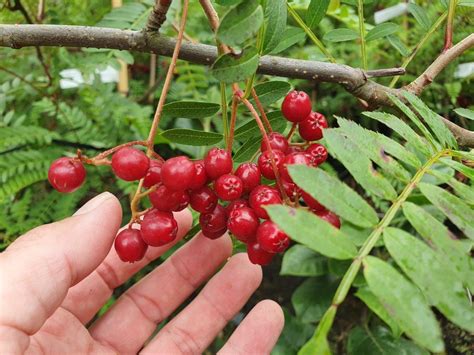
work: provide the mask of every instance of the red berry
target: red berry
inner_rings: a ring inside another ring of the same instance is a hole
[[[246,193],[250,192],[254,188],[260,184],[261,174],[259,167],[253,163],[244,163],[239,166],[235,172],[235,175],[241,179],[243,184],[243,192]]]
[[[326,149],[323,145],[316,143],[314,143],[309,146],[306,150],[306,152],[310,158],[311,164],[312,166],[316,167],[326,161],[328,154],[327,150]]]
[[[341,222],[338,216],[332,212],[328,210],[322,210],[324,211],[316,212],[316,215],[318,215],[318,216],[331,224],[336,228],[340,229],[341,225]]]
[[[195,176],[189,187],[192,190],[198,189],[202,187],[207,184],[208,180],[208,177],[205,170],[204,161],[202,160],[198,160],[194,162],[195,170]]]
[[[287,150],[285,153],[288,154],[300,152],[303,152],[304,150],[301,146],[293,145],[291,145]]]
[[[238,200],[231,201],[227,207],[226,208],[227,215],[231,215],[229,214],[235,209],[245,207],[249,207],[249,204],[247,200],[242,199],[238,199]]]
[[[275,204],[281,204],[282,200],[279,192],[275,189],[271,187],[263,185],[259,185],[250,193],[249,198],[249,202],[251,207],[259,218],[268,219],[269,217],[266,211],[263,207],[268,205]]]
[[[283,115],[288,121],[295,122],[299,122],[305,119],[311,112],[311,101],[309,96],[305,92],[301,91],[299,92],[295,90],[288,93],[283,102],[281,108]]]
[[[189,201],[189,194],[184,191],[176,191],[168,189],[165,185],[161,185],[158,189],[149,194],[149,198],[152,204],[157,210],[169,212],[174,211],[179,211],[183,209],[188,205]]]
[[[260,155],[258,159],[258,166],[263,176],[268,179],[273,180],[276,178],[271,159],[271,153],[267,150]],[[275,163],[277,169],[279,169],[285,157],[284,153],[278,150],[273,150],[273,155]]]
[[[86,171],[82,163],[78,160],[72,158],[62,157],[55,160],[51,165],[48,172],[48,179],[53,188],[60,192],[64,193],[73,192],[81,186],[85,179],[86,175]]]
[[[171,212],[165,212],[156,210],[152,210],[146,213],[141,223],[141,234],[144,242],[151,246],[161,246],[169,243],[176,239],[178,229],[178,225]]]
[[[291,201],[296,201],[297,197],[299,196],[300,190],[297,186],[297,185],[292,182],[286,181],[287,180],[282,180],[282,184],[286,194],[289,197]]]
[[[231,172],[233,167],[232,157],[228,151],[224,149],[212,148],[207,154],[204,160],[205,166],[205,170],[208,177],[213,180],[217,179],[220,176]]]
[[[262,249],[262,248],[258,242],[252,242],[248,244],[247,245],[247,252],[249,260],[254,264],[261,265],[268,265],[271,261],[274,255],[273,253],[266,252],[266,251]]]
[[[217,195],[221,200],[228,201],[234,200],[240,198],[243,192],[243,184],[242,180],[238,177],[232,174],[226,174],[221,176],[215,181],[214,185],[214,189]]]
[[[281,133],[275,132],[273,132],[268,135],[268,137],[272,150],[279,150],[285,153],[287,150],[289,146],[288,140]],[[261,152],[263,152],[267,150],[268,149],[266,143],[265,145],[265,140],[262,140],[261,147]]]
[[[142,239],[140,231],[136,229],[124,229],[117,235],[115,241],[114,246],[117,253],[119,257],[122,261],[132,263],[141,260],[144,256],[148,247],[148,246]]]
[[[328,126],[325,116],[320,113],[316,112],[311,112],[303,121],[299,122],[299,130],[300,136],[304,139],[308,141],[320,140],[323,136],[323,129],[327,128]]]
[[[147,173],[150,163],[149,158],[141,151],[134,148],[128,147],[124,147],[115,152],[112,157],[112,169],[116,175],[118,177],[126,181],[132,181],[139,180],[144,177]]]
[[[204,186],[200,188],[191,192],[190,197],[190,204],[193,209],[201,213],[205,213],[213,211],[217,204],[218,200],[217,196],[208,186]]]
[[[194,163],[184,156],[180,156],[171,158],[164,163],[162,167],[161,176],[162,183],[168,188],[174,190],[184,190],[188,189],[192,182],[195,176],[195,167]]]
[[[310,165],[310,160],[307,154],[305,153],[293,153],[286,156],[281,165],[279,171],[282,178],[283,179],[287,181],[292,182],[293,181],[290,176],[287,167],[290,165]]]
[[[200,215],[199,220],[203,235],[211,239],[215,239],[223,235],[227,229],[227,215],[226,211],[224,207],[218,204],[212,212],[205,213]]]
[[[163,163],[162,161],[154,160],[150,160],[150,163],[148,171],[144,179],[143,184],[144,188],[149,188],[161,182],[161,171]]]
[[[279,253],[284,252],[288,248],[290,241],[289,237],[282,231],[278,228],[276,224],[271,221],[264,221],[258,228],[256,236],[258,242],[262,248],[266,251],[270,253]]]
[[[307,206],[311,208],[314,212],[319,212],[325,210],[325,207],[322,205],[315,199],[310,195],[304,191],[301,191],[301,195],[303,199]]]
[[[245,243],[254,238],[256,232],[259,225],[259,220],[255,213],[251,208],[247,207],[243,207],[239,208],[235,208],[229,215],[227,225],[230,232],[239,240]]]

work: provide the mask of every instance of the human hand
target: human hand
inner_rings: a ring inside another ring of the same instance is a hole
[[[150,262],[164,253],[170,246],[149,248],[143,260],[130,264],[121,262],[112,245],[121,221],[121,208],[116,198],[108,193],[103,193],[87,203],[73,216],[62,221],[38,227],[19,238],[0,256],[0,353],[138,353],[142,348],[141,353],[186,354],[201,353],[243,306],[259,285],[262,278],[261,268],[250,263],[245,253],[231,256],[232,246],[230,238],[226,235],[216,240],[210,240],[199,234],[183,246],[162,264],[121,296],[109,310],[88,329],[85,326],[110,297],[113,290]],[[268,354],[276,342],[283,326],[283,315],[280,307],[271,300],[259,302],[241,323],[219,353],[226,354]],[[167,318],[202,284],[213,276],[192,302],[162,328],[158,334],[153,336],[158,324]],[[188,210],[174,214],[179,226],[178,239],[183,237],[191,227],[192,219]],[[212,276],[226,259],[226,264],[216,275]]]

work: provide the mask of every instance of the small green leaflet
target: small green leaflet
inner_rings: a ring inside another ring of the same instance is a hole
[[[265,9],[265,33],[263,41],[263,54],[267,54],[273,51],[279,44],[283,37],[286,28],[287,16],[287,9],[286,0],[270,0],[272,1],[267,1]]]
[[[428,31],[429,30],[431,26],[431,22],[427,14],[427,11],[415,3],[411,1],[408,5],[408,10],[414,17],[418,23],[422,26],[424,30]]]
[[[318,25],[325,15],[328,9],[331,0],[311,0],[311,1],[306,12],[306,16],[305,21],[309,28],[314,28]]]
[[[256,34],[263,22],[264,15],[263,14],[263,10],[258,0],[246,0],[231,9],[226,13],[222,19],[216,34],[217,39],[223,43],[232,46],[238,46]]]
[[[211,69],[213,76],[219,81],[227,83],[232,83],[242,81],[252,76],[257,70],[259,62],[259,56],[256,47],[246,47],[241,54],[237,55],[230,54],[225,54],[217,58]]]
[[[204,102],[194,101],[175,101],[164,105],[163,110],[163,115],[171,117],[180,118],[198,119],[212,116],[216,114],[220,109],[220,105],[215,103]]]
[[[271,205],[266,208],[272,220],[286,233],[294,240],[321,254],[337,259],[349,259],[355,256],[357,252],[356,248],[347,236],[342,233],[341,231],[312,213],[302,209],[294,209],[287,206],[279,205]]]
[[[247,122],[243,124],[236,128],[234,135],[235,139],[241,140],[252,137],[257,136],[261,139],[261,134],[257,124],[255,120],[252,119]],[[267,117],[273,130],[279,132],[283,132],[286,128],[287,122],[282,115],[281,111],[272,111],[267,113]]]
[[[409,50],[403,43],[397,35],[391,34],[393,35],[388,35],[387,38],[389,42],[403,57],[407,57],[410,55],[410,51]]]
[[[306,38],[306,34],[302,29],[295,27],[287,27],[284,32],[280,41],[276,47],[271,51],[271,54],[277,54],[287,49],[297,43],[302,41]]]
[[[327,258],[302,245],[296,244],[290,248],[284,253],[280,273],[280,275],[305,276],[317,276],[326,274],[328,271],[327,262]]]
[[[270,105],[286,95],[291,89],[291,84],[285,81],[271,80],[273,81],[269,81],[255,85],[254,87],[255,91],[261,102],[265,106]],[[249,100],[254,103],[253,99]]]
[[[374,227],[378,222],[378,218],[377,214],[369,204],[358,194],[344,183],[321,169],[299,165],[293,165],[288,168],[291,176],[297,185],[316,199],[327,208],[353,224],[362,227]],[[322,190],[320,186],[326,186]],[[334,191],[339,192],[334,195]]]
[[[218,133],[193,130],[189,129],[183,129],[177,128],[175,129],[171,129],[163,132],[159,135],[165,138],[172,142],[186,145],[197,146],[207,146],[214,145],[218,143],[223,140],[223,135]]]
[[[382,38],[393,34],[397,32],[399,28],[399,26],[393,23],[387,22],[386,22],[376,26],[367,33],[366,38],[365,38],[367,42]]]
[[[372,256],[368,256],[363,259],[364,275],[366,280],[372,293],[378,298],[381,303],[403,331],[416,342],[433,352],[440,352],[445,351],[440,329],[435,317],[421,292],[392,266],[386,262]]]
[[[335,29],[328,32],[323,36],[323,39],[330,42],[341,42],[354,40],[359,38],[359,34],[355,31],[351,29],[347,28],[338,28],[340,29]]]
[[[458,108],[454,110],[455,113],[460,116],[471,120],[474,120],[474,111],[469,109],[463,108]]]
[[[260,149],[261,139],[260,137],[251,137],[238,149],[233,158],[235,162],[242,162],[249,161],[258,150]]]
[[[216,3],[222,6],[229,6],[236,5],[242,2],[242,0],[215,0]]]

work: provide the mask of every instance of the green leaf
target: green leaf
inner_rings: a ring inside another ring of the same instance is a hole
[[[458,6],[473,7],[474,7],[474,0],[459,0],[458,5]]]
[[[396,198],[397,194],[395,190],[388,180],[379,172],[375,170],[370,160],[365,155],[363,151],[345,135],[337,129],[325,129],[325,139],[329,152],[345,166],[360,185],[365,189],[378,196],[388,200],[392,200]]]
[[[258,31],[263,22],[264,17],[262,8],[260,5],[258,0],[246,0],[236,6],[226,13],[222,19],[216,34],[217,39],[223,43],[232,46],[238,46],[248,39],[254,36]]]
[[[388,35],[387,38],[389,42],[403,57],[407,57],[410,55],[410,51],[409,50],[400,39],[398,36],[394,35]]]
[[[432,203],[448,217],[465,235],[471,239],[474,239],[474,210],[464,202],[464,201],[441,188],[430,184],[420,183],[419,187],[421,191],[428,199]]]
[[[265,9],[265,17],[266,21],[265,26],[265,33],[263,41],[263,54],[267,54],[273,51],[279,44],[282,39],[285,32],[287,19],[287,9],[286,0],[270,0],[272,1],[267,1]]]
[[[367,42],[382,38],[393,34],[397,32],[399,28],[400,27],[396,24],[390,22],[387,22],[377,25],[368,32],[365,38]]]
[[[216,3],[222,6],[229,6],[236,5],[242,2],[242,0],[215,0]]]
[[[357,290],[358,291],[354,294],[365,303],[371,311],[375,313],[379,318],[387,324],[390,328],[394,337],[398,337],[401,335],[401,331],[397,324],[380,302],[376,297],[370,290],[368,287],[362,287]]]
[[[385,327],[377,326],[372,329],[356,326],[349,334],[347,346],[347,354],[350,355],[412,355],[430,355],[427,351],[419,347],[415,344],[401,337],[392,335]]]
[[[357,251],[350,239],[339,230],[327,222],[316,216],[312,213],[302,209],[294,209],[287,206],[279,205],[271,205],[266,208],[272,220],[287,234],[295,241],[300,243],[315,251],[327,256],[337,259],[349,259],[355,256]]]
[[[195,101],[174,101],[176,102],[171,102],[163,106],[163,115],[170,117],[180,118],[197,119],[208,117],[215,115],[220,109],[220,105],[215,103]]]
[[[427,14],[427,11],[415,3],[411,2],[408,5],[408,10],[414,17],[418,23],[422,26],[425,31],[429,30],[431,26],[431,22]]]
[[[236,128],[234,135],[235,139],[241,140],[243,139],[257,136],[261,138],[261,134],[257,124],[255,120],[251,118],[251,120],[247,122]],[[285,130],[288,121],[285,120],[281,112],[282,111],[273,111],[268,113],[267,112],[267,117],[273,130],[278,132],[282,132]]]
[[[261,138],[257,137],[251,137],[238,149],[233,158],[235,162],[245,162],[250,160],[253,156],[260,148],[261,142]]]
[[[351,29],[347,28],[338,28],[340,29],[335,29],[328,32],[323,36],[323,39],[330,42],[341,42],[354,40],[359,38],[359,34],[355,31]]]
[[[311,1],[306,12],[306,18],[305,18],[307,26],[311,28],[315,28],[320,22],[324,17],[328,9],[331,0],[311,0]]]
[[[430,156],[430,151],[426,148],[426,143],[410,126],[400,119],[394,115],[383,112],[363,112],[364,115],[371,118],[376,120],[384,124],[393,130],[397,133],[420,152],[426,156]]]
[[[326,277],[322,277],[320,278],[310,278],[304,281],[294,292],[291,298],[292,304],[295,310],[296,316],[305,323],[315,323],[319,321],[328,307],[331,305],[331,301],[337,286],[337,282]]]
[[[371,227],[376,225],[379,221],[377,214],[369,204],[358,194],[344,183],[321,169],[299,165],[293,165],[288,168],[291,176],[297,185],[316,199],[327,208],[353,224],[362,227]],[[322,190],[321,186],[326,186]],[[334,195],[334,191],[339,192]]]
[[[463,108],[458,108],[454,110],[455,113],[460,116],[471,120],[474,120],[474,111],[469,109]]]
[[[455,178],[452,178],[447,181],[448,185],[453,188],[454,192],[467,203],[473,207],[474,207],[474,187],[463,183],[459,181]]]
[[[280,275],[303,276],[317,276],[327,274],[327,258],[320,255],[305,246],[296,244],[285,252],[283,258],[280,273]]]
[[[444,351],[444,346],[440,329],[435,317],[418,288],[401,275],[394,267],[376,257],[368,256],[363,259],[364,269],[364,274],[370,289],[375,295],[390,315],[398,324],[403,331],[417,343],[433,352],[440,352]]]
[[[389,252],[403,271],[407,274],[424,293],[431,303],[437,308],[450,320],[459,326],[471,332],[474,332],[474,313],[472,310],[469,299],[464,291],[462,280],[458,278],[458,273],[454,271],[441,253],[437,253],[431,249],[424,243],[402,230],[395,228],[387,228],[384,232],[384,238],[385,244]]]
[[[176,129],[170,129],[161,133],[160,136],[165,138],[172,142],[186,145],[197,146],[207,146],[214,145],[218,143],[223,140],[223,135],[218,133],[201,131],[196,130],[175,128]]]
[[[302,41],[306,38],[306,34],[305,33],[302,29],[295,27],[287,27],[284,32],[282,36],[282,38],[277,46],[272,50],[271,54],[277,54],[287,49],[297,43]]]
[[[406,91],[405,90],[404,95],[406,98],[428,125],[436,136],[443,146],[452,148],[456,148],[457,144],[456,140],[451,132],[443,122],[441,117],[433,111],[420,99],[415,95]]]
[[[253,75],[257,70],[259,62],[259,56],[256,48],[252,47],[249,47],[244,49],[242,53],[238,55],[235,55],[231,53],[223,55],[217,58],[212,67],[211,71],[214,77],[221,82],[230,83],[242,81]]]
[[[275,102],[286,95],[291,89],[291,84],[285,81],[271,80],[273,81],[269,81],[255,85],[254,88],[258,97],[262,104],[262,105],[267,106]],[[253,99],[249,100],[254,103]]]
[[[442,158],[441,157],[440,162],[452,168],[461,173],[470,179],[474,181],[474,169],[467,166],[457,161],[455,161],[449,158]]]

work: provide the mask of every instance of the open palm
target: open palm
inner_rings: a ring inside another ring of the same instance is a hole
[[[190,354],[201,353],[242,307],[261,282],[262,274],[261,268],[250,263],[246,255],[240,254],[230,257],[233,245],[227,235],[213,241],[199,234],[138,283],[124,293],[107,313],[101,317],[87,330],[85,326],[110,297],[114,288],[122,284],[144,266],[161,255],[170,247],[150,248],[142,261],[132,264],[122,263],[111,246],[121,221],[121,210],[118,201],[110,194],[104,193],[86,204],[72,217],[56,223],[39,227],[18,238],[0,257],[0,353],[137,353]],[[281,308],[273,301],[261,301],[244,319],[220,352],[235,354],[263,354],[271,352],[284,324]],[[158,324],[169,317],[194,291],[212,277],[193,301],[155,335]],[[190,229],[192,220],[188,210],[175,214],[179,227],[178,240]],[[227,258],[226,264],[217,274],[213,275]]]

